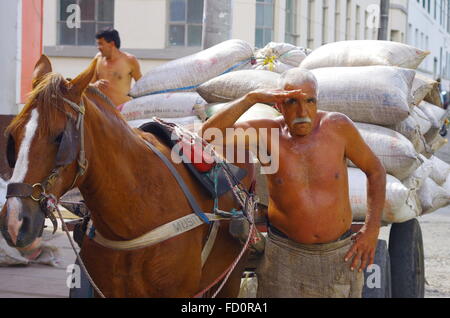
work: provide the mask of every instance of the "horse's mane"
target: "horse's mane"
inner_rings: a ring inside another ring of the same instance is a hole
[[[40,122],[37,133],[49,135],[51,126],[58,118],[58,112],[56,112],[54,107],[58,107],[59,109],[68,113],[73,113],[73,110],[62,101],[62,97],[67,96],[68,92],[68,86],[69,82],[65,80],[61,74],[57,73],[48,73],[42,77],[37,85],[29,94],[26,103],[20,113],[16,116],[5,130],[5,135],[7,135],[14,132],[25,125],[33,108],[37,108],[39,112]],[[90,84],[86,90],[86,92],[97,96],[109,106],[110,106],[112,110],[116,108],[111,99],[98,89]],[[92,102],[97,108],[102,109],[98,104],[91,100]],[[116,113],[118,112],[112,111],[111,113]]]
[[[39,125],[37,133],[40,134],[49,134],[51,126],[57,119],[57,114],[51,105],[57,105],[60,109],[70,113],[72,110],[62,102],[62,97],[68,93],[67,81],[59,73],[48,73],[42,77],[34,89],[29,93],[27,101],[20,113],[15,117],[5,131],[5,135],[12,133],[18,129],[25,125],[33,108],[37,108],[41,119],[41,125]]]
[[[86,90],[88,92],[98,96],[102,99],[110,106],[114,109],[116,109],[116,106],[108,96],[104,94],[101,90],[96,87],[92,85],[89,85]]]

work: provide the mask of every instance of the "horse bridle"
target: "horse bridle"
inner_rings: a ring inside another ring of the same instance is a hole
[[[84,123],[85,107],[82,100],[77,104],[64,97],[60,97],[78,113],[77,119],[74,119],[73,115],[55,105],[55,107],[67,115],[68,119],[61,140],[56,157],[56,163],[49,176],[41,182],[32,185],[25,183],[8,183],[6,198],[16,197],[25,198],[30,198],[34,201],[39,202],[41,209],[44,213],[52,222],[54,229],[53,234],[57,229],[57,224],[56,217],[52,214],[53,208],[57,203],[57,198],[52,194],[48,192],[60,175],[60,170],[73,162],[77,156],[78,169],[73,182],[69,189],[74,187],[79,177],[85,174],[88,164],[85,154],[84,145]],[[8,160],[11,167],[13,168],[14,164],[10,157],[11,149],[8,149]],[[8,148],[11,146],[11,142],[8,142]]]

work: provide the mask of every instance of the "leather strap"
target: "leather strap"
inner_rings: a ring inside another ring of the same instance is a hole
[[[145,140],[143,140],[148,147],[160,158],[170,171],[175,178],[185,195],[195,214],[206,224],[211,224],[208,218],[197,203],[195,199],[190,191],[188,187],[174,166],[164,154],[159,151],[156,147],[149,142]]]
[[[34,189],[31,185],[23,183],[9,183],[7,186],[7,191],[6,198],[15,197],[29,197],[33,194],[34,190]]]

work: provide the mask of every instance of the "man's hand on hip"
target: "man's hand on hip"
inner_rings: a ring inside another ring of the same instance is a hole
[[[352,246],[348,252],[345,257],[345,261],[351,261],[350,267],[352,271],[356,269],[360,272],[365,269],[367,265],[373,264],[378,238],[379,232],[379,228],[374,230],[368,230],[365,226],[351,239],[354,241]],[[359,268],[356,267],[359,265]]]

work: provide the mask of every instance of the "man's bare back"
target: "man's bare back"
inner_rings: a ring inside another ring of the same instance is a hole
[[[131,99],[128,95],[129,90],[130,91],[132,79],[137,80],[142,76],[137,58],[128,53],[120,51],[113,40],[109,42],[101,37],[97,39],[97,45],[100,52],[96,55],[97,63],[96,73],[92,81],[99,89],[109,97],[116,106],[119,106]]]

